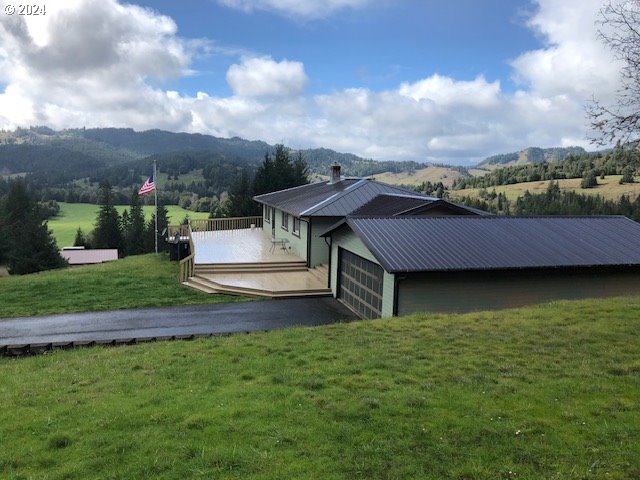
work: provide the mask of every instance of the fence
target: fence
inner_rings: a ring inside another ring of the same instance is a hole
[[[235,230],[253,228],[251,227],[261,228],[263,219],[261,216],[256,216],[252,217],[240,217],[226,218],[204,219],[193,219],[189,221],[193,232],[204,231]]]
[[[207,231],[233,230],[253,228],[262,228],[263,224],[263,219],[260,215],[253,217],[242,217],[228,218],[206,219],[193,219],[189,221],[189,225],[173,225],[168,227],[168,232],[169,238],[176,236],[177,232],[182,237],[187,237],[191,254],[180,261],[180,282],[186,282],[194,273],[195,264],[194,260],[195,256],[195,249],[192,237],[192,232]]]

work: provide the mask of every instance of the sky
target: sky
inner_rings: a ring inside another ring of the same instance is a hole
[[[585,107],[593,97],[611,103],[618,87],[620,66],[598,39],[596,23],[603,0],[233,0],[148,0],[126,3],[115,0],[41,0],[38,15],[10,14],[19,3],[0,0],[0,130],[44,124],[53,128],[128,127],[138,130],[159,129],[282,143],[294,149],[323,147],[379,160],[409,160],[470,166],[490,155],[521,150],[528,147],[581,146],[593,150]]]

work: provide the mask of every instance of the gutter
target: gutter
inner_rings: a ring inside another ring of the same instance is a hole
[[[406,275],[399,276],[401,275],[394,274],[394,284],[393,301],[392,316],[398,316],[398,300],[399,284],[403,281],[409,277]]]

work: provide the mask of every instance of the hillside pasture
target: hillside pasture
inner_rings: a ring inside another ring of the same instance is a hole
[[[7,278],[0,278],[0,318],[78,312],[179,305],[220,303],[249,300],[245,297],[224,295],[209,295],[184,286],[179,283],[179,262],[170,262],[165,254],[148,254],[129,257],[108,263],[62,269],[21,276],[11,276]]]
[[[397,173],[389,172],[374,175],[375,180],[392,185],[419,185],[425,182],[437,183],[441,182],[446,186],[451,186],[458,179],[464,175],[461,172],[447,167],[429,166],[428,167],[414,170],[416,172],[401,172]]]
[[[497,479],[628,480],[640,478],[640,361],[640,296],[604,300],[551,303],[530,308],[458,315],[424,315],[204,339],[107,348],[97,347],[16,359],[0,358],[0,439],[0,478],[84,479],[88,478],[221,479]]]
[[[598,184],[595,188],[585,189],[580,188],[581,178],[555,180],[562,191],[574,191],[581,194],[598,195],[610,200],[617,200],[623,195],[627,195],[632,202],[640,193],[640,183],[626,184],[620,185],[619,182],[621,175],[610,175],[603,179],[597,178]],[[536,181],[534,182],[526,182],[514,184],[487,187],[486,190],[490,192],[495,189],[496,193],[504,193],[510,201],[514,201],[519,197],[523,196],[526,191],[538,194],[546,191],[551,181]],[[456,190],[449,191],[452,199],[458,199],[464,196],[471,197],[479,197],[481,189],[477,188],[472,189]]]
[[[60,248],[73,245],[77,229],[81,228],[86,235],[95,228],[96,217],[99,210],[99,205],[78,203],[71,203],[59,202],[60,208],[60,214],[48,221],[49,229],[52,231],[57,243]],[[184,209],[176,205],[167,205],[169,220],[171,224],[176,224],[182,221],[186,215],[193,219],[208,218],[208,212],[195,212]],[[151,205],[144,205],[143,208],[146,220],[149,220],[154,212],[154,207]],[[117,209],[120,214],[129,206],[116,206]]]

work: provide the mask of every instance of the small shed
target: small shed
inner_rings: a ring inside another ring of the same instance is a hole
[[[86,249],[83,247],[64,247],[60,252],[61,256],[66,259],[70,266],[74,266],[96,264],[117,260],[118,258],[118,249]]]
[[[334,295],[364,318],[409,314],[417,311],[456,312],[513,307],[559,299],[574,299],[640,293],[640,224],[621,216],[550,217],[451,216],[447,217],[389,216],[383,217],[348,217],[323,234],[331,243],[330,268],[330,286]]]

